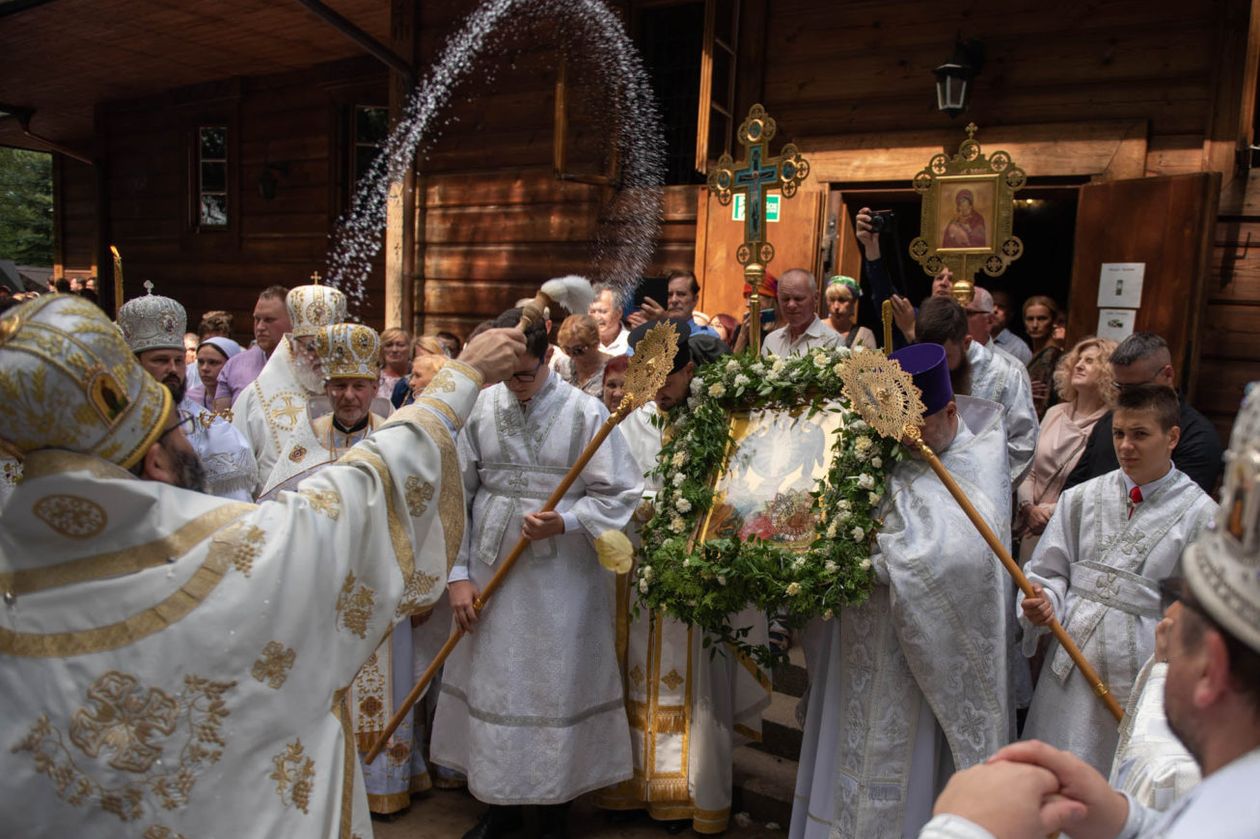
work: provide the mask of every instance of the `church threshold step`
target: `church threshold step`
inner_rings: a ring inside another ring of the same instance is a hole
[[[789,662],[774,668],[772,674],[773,687],[775,691],[795,697],[803,696],[808,683],[803,649],[798,644],[789,648]]]
[[[734,812],[747,812],[755,823],[776,823],[784,832],[789,825],[798,763],[790,760],[755,749],[749,746],[743,746],[733,751]]]
[[[776,691],[771,695],[771,705],[762,713],[762,739],[760,743],[750,744],[755,748],[773,755],[795,761],[799,759],[802,744],[803,732],[796,718],[796,709],[799,699]]]

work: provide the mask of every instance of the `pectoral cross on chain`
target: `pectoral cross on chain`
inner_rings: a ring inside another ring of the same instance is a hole
[[[774,258],[774,247],[766,238],[765,222],[768,194],[777,188],[785,198],[791,198],[809,172],[809,165],[794,144],[785,144],[778,156],[769,155],[768,144],[777,132],[777,125],[760,104],[755,104],[738,131],[738,140],[746,149],[746,159],[738,168],[729,153],[724,153],[708,176],[708,188],[723,206],[729,205],[734,194],[745,195],[744,240],[736,252],[737,261],[745,270],[745,278],[754,291],[749,297],[751,323],[759,322],[759,292],[766,265]],[[760,331],[754,328],[751,333],[753,352],[759,349]]]

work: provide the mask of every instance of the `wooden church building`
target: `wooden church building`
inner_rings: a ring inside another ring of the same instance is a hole
[[[919,199],[910,181],[935,153],[955,151],[970,121],[985,151],[1005,150],[1028,174],[1015,206],[1014,231],[1024,242],[1024,255],[990,285],[1021,299],[1047,293],[1066,306],[1070,341],[1097,329],[1099,273],[1105,263],[1143,263],[1144,285],[1135,323],[1170,340],[1181,385],[1200,409],[1227,431],[1245,383],[1260,374],[1260,209],[1256,143],[1260,0],[954,0],[609,0],[644,59],[664,120],[667,172],[659,241],[648,274],[691,266],[702,280],[701,311],[738,313],[742,275],[732,256],[742,226],[705,189],[705,169],[725,150],[743,156],[733,132],[752,103],[762,103],[779,126],[773,144],[795,142],[812,165],[809,178],[767,226],[778,253],[769,271],[798,267],[854,274],[862,269],[851,219],[861,206],[893,210],[903,246],[919,232]],[[410,92],[479,3],[468,0],[0,0],[0,144],[54,152],[56,273],[98,275],[105,308],[113,309],[108,246],[116,245],[124,256],[129,297],[144,279],[186,303],[194,319],[207,309],[233,310],[240,338],[249,338],[252,303],[266,285],[298,285],[325,266],[330,235]],[[593,46],[566,39],[563,18],[548,24],[548,0],[519,0],[531,24],[497,33],[399,189],[360,316],[370,324],[466,332],[554,275],[591,271],[594,235],[620,179],[601,91],[573,68]],[[966,110],[955,118],[938,109],[935,69],[960,56],[971,69]],[[899,273],[911,294],[926,293],[928,276],[903,254]]]

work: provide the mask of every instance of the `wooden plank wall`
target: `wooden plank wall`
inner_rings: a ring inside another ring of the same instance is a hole
[[[107,157],[108,237],[124,254],[127,299],[142,294],[141,283],[151,279],[158,292],[177,297],[188,309],[190,329],[211,308],[233,312],[235,334],[243,343],[252,339],[252,310],[259,291],[275,283],[291,287],[306,282],[313,271],[324,273],[329,233],[342,204],[341,103],[355,101],[337,93],[345,88],[366,90],[361,104],[381,105],[385,100],[386,73],[376,62],[351,60],[290,74],[232,80],[144,100],[114,103],[105,108],[101,127]],[[215,114],[226,116],[235,134],[232,149],[236,162],[230,176],[238,184],[232,230],[197,232],[189,225],[190,135],[199,121],[216,122]],[[367,304],[358,312],[365,322],[379,324],[382,318],[383,281],[378,262],[368,284]],[[274,199],[264,199],[258,185],[267,163],[281,164]]]
[[[1247,383],[1260,378],[1260,215],[1222,217],[1215,228],[1213,256],[1207,291],[1207,306],[1200,334],[1202,353],[1196,404],[1217,426],[1225,440]]]
[[[60,155],[54,155],[54,203],[55,225],[54,261],[65,276],[87,277],[95,274],[97,248],[96,207],[97,199],[96,174],[93,167]]]

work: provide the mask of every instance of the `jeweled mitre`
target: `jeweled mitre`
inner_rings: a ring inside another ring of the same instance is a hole
[[[315,350],[321,360],[324,377],[329,379],[340,378],[379,379],[381,368],[380,339],[376,331],[364,325],[348,323],[339,323],[321,328],[315,335]]]
[[[187,317],[184,306],[170,298],[150,293],[144,296],[132,299],[120,307],[117,313],[117,322],[123,336],[133,353],[156,349],[184,349],[183,338],[186,331]]]
[[[323,285],[314,284],[295,287],[289,291],[286,298],[286,303],[292,326],[292,333],[296,338],[316,334],[321,328],[346,321],[347,303],[345,295],[338,289]]]

